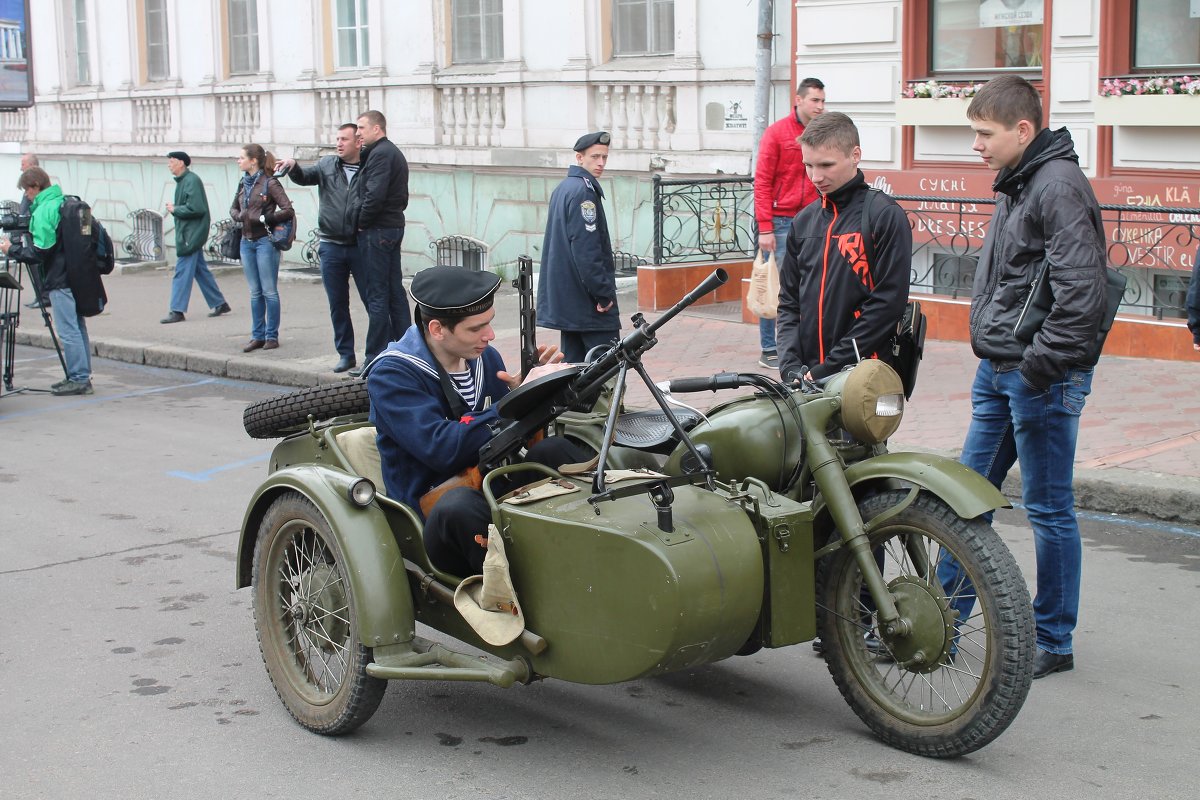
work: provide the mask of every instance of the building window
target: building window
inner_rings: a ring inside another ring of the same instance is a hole
[[[613,45],[614,55],[668,55],[674,53],[674,0],[614,0],[613,27]]]
[[[933,0],[930,10],[930,68],[933,75],[947,76],[957,73],[992,74],[1005,71],[1041,76],[1043,27],[1045,4],[1043,0]]]
[[[1191,71],[1200,68],[1200,4],[1195,0],[1135,0],[1132,69],[1151,71]]]
[[[362,68],[369,64],[368,21],[367,0],[336,0],[336,67],[340,69]]]
[[[259,66],[257,0],[228,0],[229,20],[230,74],[245,74],[258,72]]]
[[[166,80],[169,76],[169,57],[166,0],[145,0],[144,5],[145,23],[146,77],[148,81],[157,81]]]
[[[86,0],[69,0],[70,19],[73,30],[73,38],[74,50],[66,54],[69,61],[73,61],[73,67],[67,71],[74,77],[74,86],[85,86],[91,84],[90,73],[90,52]]]
[[[503,60],[503,29],[502,0],[453,0],[453,48],[452,59],[454,63],[478,63]]]

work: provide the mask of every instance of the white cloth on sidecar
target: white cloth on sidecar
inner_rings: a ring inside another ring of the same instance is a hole
[[[488,542],[482,575],[473,575],[460,582],[454,594],[454,606],[483,641],[496,646],[509,644],[521,635],[525,622],[512,581],[502,537],[495,525],[488,526]]]
[[[564,479],[556,479],[549,478],[522,487],[504,498],[501,502],[513,505],[521,505],[535,502],[553,497],[580,491],[580,487]]]
[[[354,473],[359,476],[371,480],[380,494],[385,494],[385,486],[382,473],[381,460],[377,445],[377,430],[375,426],[363,426],[339,433],[335,437],[338,446],[342,451]]]

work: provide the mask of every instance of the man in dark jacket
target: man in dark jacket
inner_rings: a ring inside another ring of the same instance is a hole
[[[604,194],[598,179],[603,173],[609,154],[610,135],[606,131],[583,135],[574,146],[576,164],[569,168],[567,178],[556,187],[550,199],[541,259],[537,299],[537,321],[539,326],[560,330],[561,348],[568,362],[579,363],[592,347],[609,343],[618,336],[620,327],[613,254],[603,203]]]
[[[168,315],[160,321],[165,325],[184,321],[189,302],[194,279],[211,311],[208,316],[216,317],[231,311],[204,257],[204,250],[210,226],[210,214],[204,187],[199,177],[190,170],[190,156],[184,151],[173,151],[167,154],[168,167],[176,183],[174,202],[166,204],[166,210],[174,217],[177,261],[172,282],[172,288]]]
[[[31,222],[29,232],[21,241],[13,242],[8,239],[0,239],[0,253],[24,263],[40,265],[44,287],[50,294],[55,329],[62,347],[66,379],[51,386],[51,393],[56,396],[92,395],[90,346],[84,315],[99,313],[107,300],[98,273],[83,274],[79,266],[67,263],[58,235],[64,196],[60,187],[51,185],[49,175],[38,166],[22,172],[17,186],[30,201]]]
[[[293,159],[282,160],[276,169],[285,171],[290,179],[298,185],[318,185],[319,203],[318,227],[320,240],[318,250],[322,279],[328,300],[336,350],[340,357],[333,370],[336,374],[356,367],[354,335],[349,303],[349,282],[352,276],[362,303],[369,308],[366,277],[363,273],[357,239],[359,197],[356,180],[360,167],[360,145],[357,135],[357,124],[347,123],[340,126],[336,138],[336,155],[322,157],[313,167],[302,167]]]
[[[360,173],[356,180],[359,202],[358,245],[367,277],[367,306],[369,321],[366,345],[366,358],[368,363],[392,341],[398,340],[412,324],[407,295],[402,282],[401,251],[405,222],[404,212],[407,206],[409,169],[403,154],[386,136],[386,119],[380,111],[368,110],[357,119],[358,132],[363,144]]]
[[[866,357],[890,355],[886,349],[907,304],[911,262],[911,229],[902,210],[889,196],[869,189],[858,166],[861,156],[857,127],[846,114],[828,112],[812,119],[801,138],[805,168],[822,199],[801,209],[791,224],[780,274],[780,293],[777,323],[781,375],[788,381],[807,376],[816,379],[826,377]],[[863,206],[870,201],[870,231],[863,231]],[[875,260],[871,263],[863,237],[870,235]]]
[[[1073,668],[1072,635],[1078,612],[1082,549],[1074,507],[1072,480],[1079,419],[1103,342],[1099,329],[1105,306],[1105,241],[1098,201],[1081,169],[1068,131],[1043,129],[1041,100],[1035,87],[1017,76],[1001,76],[986,83],[966,110],[975,134],[973,148],[997,174],[993,189],[998,193],[997,204],[983,244],[974,281],[970,318],[971,347],[981,359],[972,389],[972,419],[960,459],[999,487],[1014,462],[1020,461],[1024,502],[1035,539],[1037,588],[1034,605],[1038,651],[1033,668],[1034,679]],[[1023,340],[1014,333],[1033,279],[1047,263],[1054,308],[1031,339]],[[938,569],[943,585],[950,586],[961,579],[956,563],[945,563]],[[960,621],[969,618],[972,602],[959,604]]]

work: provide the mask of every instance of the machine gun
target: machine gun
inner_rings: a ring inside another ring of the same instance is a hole
[[[518,291],[520,332],[520,372],[522,376],[528,375],[531,370],[538,365],[538,357],[536,339],[536,312],[533,291],[533,262],[529,256],[523,255],[518,258],[518,275],[512,282],[512,286]]]
[[[518,454],[530,437],[547,426],[558,416],[576,404],[592,401],[615,374],[621,372],[615,396],[621,396],[625,372],[631,367],[641,374],[650,391],[684,440],[686,436],[671,412],[661,392],[647,376],[640,362],[641,356],[658,343],[654,333],[684,309],[728,280],[726,271],[718,268],[703,282],[654,322],[648,324],[640,312],[631,318],[635,329],[613,345],[592,363],[550,374],[523,385],[504,397],[497,406],[500,415],[508,421],[480,450],[480,471],[485,473]],[[615,424],[620,402],[614,402],[610,412],[609,427]],[[601,466],[607,453],[607,443],[601,453]]]

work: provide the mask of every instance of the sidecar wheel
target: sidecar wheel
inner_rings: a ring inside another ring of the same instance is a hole
[[[249,436],[260,439],[279,438],[307,428],[309,414],[319,421],[340,416],[370,412],[370,404],[366,382],[358,379],[334,384],[322,385],[269,398],[251,404],[244,409],[243,418],[244,428]]]
[[[963,520],[938,498],[922,493],[910,506],[882,523],[871,535],[873,550],[903,617],[914,621],[910,636],[890,637],[877,629],[872,604],[853,556],[844,548],[824,559],[818,570],[818,628],[830,672],[850,708],[886,743],[917,755],[955,758],[986,746],[1007,728],[1022,706],[1030,688],[1035,645],[1032,609],[1026,586],[1013,556],[989,524],[980,519]],[[949,557],[955,558],[973,583],[975,602],[968,618],[959,621],[951,603],[971,593],[970,584],[957,580],[946,593],[935,571]],[[903,501],[907,492],[893,491],[867,497],[858,506],[864,521],[869,521]]]
[[[255,552],[252,580],[254,613],[261,653],[269,676],[281,701],[300,725],[318,734],[337,735],[348,733],[366,722],[379,707],[387,682],[367,675],[366,667],[372,660],[372,650],[359,643],[357,627],[356,599],[345,575],[344,557],[323,516],[309,500],[294,492],[279,497],[269,508],[260,527]]]

